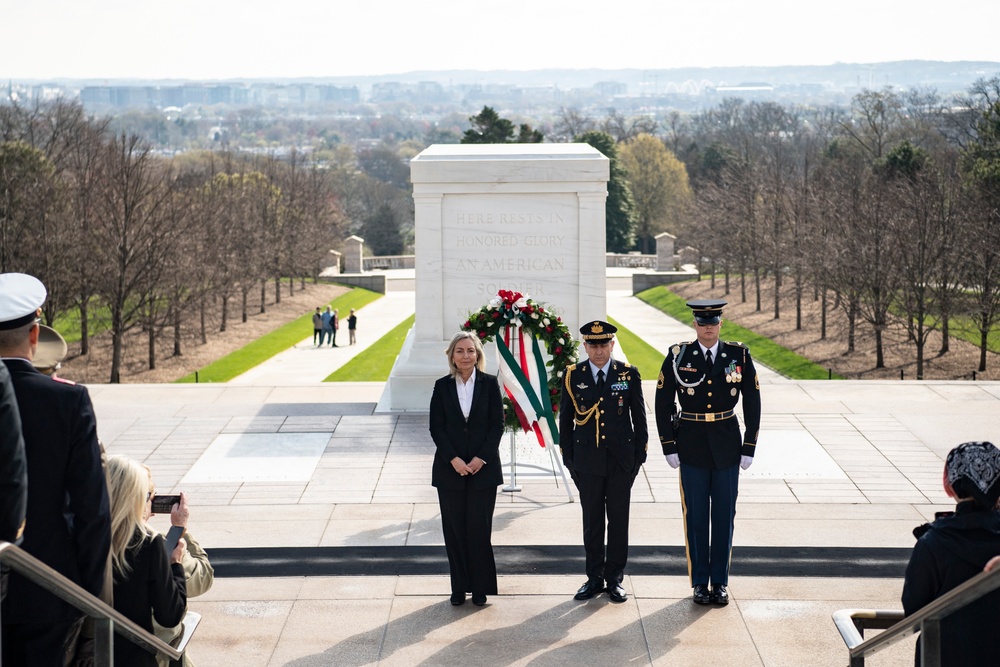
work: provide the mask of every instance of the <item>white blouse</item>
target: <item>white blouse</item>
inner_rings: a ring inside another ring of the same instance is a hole
[[[468,419],[471,409],[476,378],[476,369],[473,368],[471,376],[467,382],[463,382],[461,375],[456,375],[455,378],[458,397],[461,409],[465,418]]]

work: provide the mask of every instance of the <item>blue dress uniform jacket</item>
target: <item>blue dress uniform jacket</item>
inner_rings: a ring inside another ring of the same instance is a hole
[[[646,459],[648,431],[639,369],[612,358],[603,393],[598,391],[589,359],[567,367],[560,404],[560,443],[564,465],[571,470],[602,476],[606,475],[609,466],[617,466],[635,475]],[[590,414],[586,418],[577,411]]]
[[[22,548],[96,596],[100,596],[111,541],[109,499],[97,435],[95,414],[87,390],[82,386],[45,375],[34,369],[28,360],[5,358],[4,363],[11,374],[22,423],[28,471],[27,515]],[[2,612],[3,624],[46,623],[78,616],[72,607],[22,577],[12,573]]]
[[[720,341],[717,354],[710,373],[705,370],[705,360],[697,341],[673,345],[664,361],[658,378],[655,403],[656,422],[663,454],[678,454],[682,463],[703,468],[722,469],[739,463],[741,455],[754,456],[760,423],[761,407],[759,381],[749,350],[740,343]],[[738,422],[733,412],[741,396],[745,430],[745,435],[741,438]],[[682,414],[674,426],[676,394]]]

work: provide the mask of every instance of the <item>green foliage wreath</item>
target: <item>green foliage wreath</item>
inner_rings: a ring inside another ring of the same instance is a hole
[[[485,306],[470,314],[468,319],[462,326],[462,330],[475,332],[483,343],[491,342],[508,325],[519,327],[526,333],[532,333],[552,358],[545,363],[549,368],[547,387],[554,414],[558,411],[562,388],[562,377],[565,369],[568,365],[576,362],[578,342],[571,335],[567,326],[546,306],[515,292],[500,289],[498,296]],[[504,397],[505,415],[505,430],[510,431],[521,430],[521,425],[508,397]]]

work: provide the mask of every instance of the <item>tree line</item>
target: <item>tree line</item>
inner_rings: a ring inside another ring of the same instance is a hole
[[[826,338],[828,309],[839,308],[846,314],[848,354],[855,350],[858,326],[868,326],[874,335],[876,368],[885,368],[883,335],[891,321],[902,321],[915,352],[917,378],[922,380],[930,333],[942,332],[941,354],[948,353],[950,325],[958,317],[971,323],[979,337],[979,372],[987,369],[988,338],[1000,320],[1000,76],[978,81],[964,95],[948,100],[929,90],[862,90],[847,107],[807,108],[733,98],[695,115],[623,118],[612,112],[601,122],[573,110],[561,109],[554,136],[590,143],[612,160],[606,223],[609,251],[637,247],[647,253],[653,236],[666,230],[697,251],[704,271],[723,274],[727,294],[732,276],[739,281],[740,298],[746,303],[749,289],[757,310],[762,311],[762,279],[773,278],[773,318],[782,318],[782,287],[787,281],[793,289],[796,329],[802,329],[802,299],[822,300],[821,338]]]
[[[212,321],[224,332],[235,316],[247,321],[253,294],[263,313],[269,289],[278,303],[284,289],[291,293],[333,262],[329,251],[339,246],[346,234],[390,223],[401,229],[413,215],[408,196],[358,167],[358,160],[379,161],[372,155],[321,168],[294,151],[280,159],[272,154],[246,156],[221,150],[192,152],[172,157],[158,155],[140,135],[115,132],[111,118],[89,117],[77,103],[59,100],[52,103],[0,105],[0,272],[26,272],[41,278],[50,292],[43,311],[47,325],[66,313],[79,313],[81,354],[90,353],[96,323],[110,331],[110,382],[120,382],[126,334],[140,329],[148,343],[148,367],[156,368],[157,340],[165,335],[173,338],[173,354],[182,355],[182,331],[196,332],[204,344]]]

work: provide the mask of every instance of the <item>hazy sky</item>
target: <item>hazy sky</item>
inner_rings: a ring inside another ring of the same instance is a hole
[[[667,68],[689,66],[831,64],[835,62],[875,62],[907,59],[1000,61],[1000,3],[996,0],[933,2],[926,0],[687,0],[535,1],[431,0],[209,0],[0,0],[0,78],[217,78],[370,75],[442,69]]]

